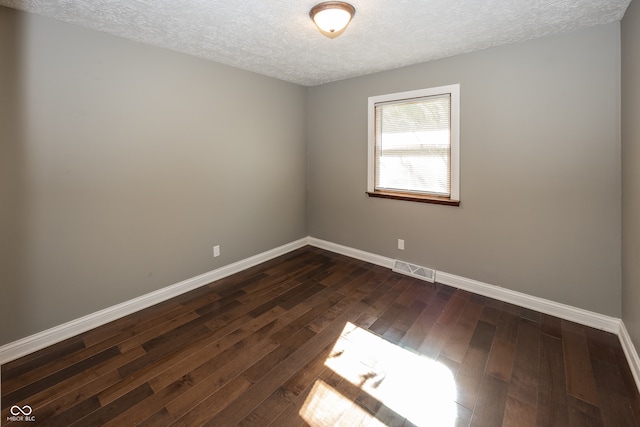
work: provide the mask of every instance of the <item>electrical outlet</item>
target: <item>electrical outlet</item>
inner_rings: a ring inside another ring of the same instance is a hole
[[[220,256],[220,247],[219,245],[215,245],[213,248],[213,257],[216,257]]]
[[[403,250],[405,249],[405,243],[403,239],[398,239],[398,249]]]

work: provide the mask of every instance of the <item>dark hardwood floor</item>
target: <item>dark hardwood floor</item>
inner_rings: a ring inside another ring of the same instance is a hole
[[[269,426],[469,426],[637,426],[640,419],[640,398],[618,339],[614,335],[439,284],[432,284],[397,274],[390,270],[312,247],[304,248],[70,339],[2,366],[2,425],[75,426],[171,426]],[[13,406],[32,410],[35,423],[11,421]]]

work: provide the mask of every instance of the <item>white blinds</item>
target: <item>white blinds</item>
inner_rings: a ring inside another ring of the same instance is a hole
[[[380,190],[417,192],[449,197],[451,192],[450,178],[451,140],[450,120],[451,112],[451,94],[446,94],[422,98],[380,103],[375,103],[375,189]]]

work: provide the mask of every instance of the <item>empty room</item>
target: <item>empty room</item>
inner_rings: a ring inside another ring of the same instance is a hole
[[[115,0],[57,2],[0,0],[0,425],[121,426],[640,426],[640,0],[315,1]]]

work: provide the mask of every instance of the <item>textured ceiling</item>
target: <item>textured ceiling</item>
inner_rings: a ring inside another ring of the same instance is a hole
[[[334,39],[325,38],[315,27],[307,13],[319,0],[0,0],[0,5],[35,13],[145,43],[175,50],[302,85],[309,86],[390,69],[542,36],[621,20],[631,0],[350,0],[356,9],[356,15],[344,34]]]

